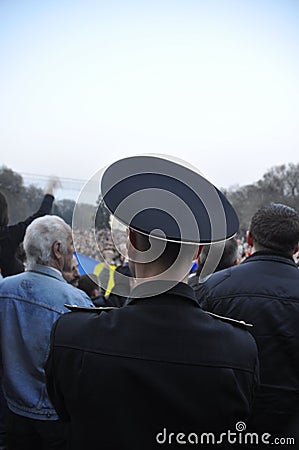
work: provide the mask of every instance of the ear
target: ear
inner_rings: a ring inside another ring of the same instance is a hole
[[[253,247],[253,241],[252,236],[250,231],[247,231],[247,242],[249,246]]]
[[[293,254],[296,254],[299,250],[299,243],[298,243],[295,248],[293,252]]]
[[[61,243],[57,241],[55,241],[52,245],[52,251],[54,258],[55,259],[59,261],[60,261],[63,255],[62,256],[61,249]]]

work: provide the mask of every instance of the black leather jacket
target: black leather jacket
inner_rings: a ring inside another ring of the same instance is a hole
[[[217,314],[226,315],[239,320],[244,320],[253,324],[253,328],[249,329],[256,341],[259,352],[261,385],[258,391],[251,421],[252,431],[267,432],[277,436],[298,436],[299,430],[299,270],[291,257],[281,255],[268,252],[256,252],[238,266],[215,273],[206,281],[196,287],[196,295],[203,308]]]

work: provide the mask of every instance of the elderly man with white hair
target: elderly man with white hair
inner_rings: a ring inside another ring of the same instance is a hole
[[[45,216],[34,221],[27,229],[24,241],[24,247],[27,257],[27,271],[18,275],[8,277],[0,283],[0,306],[1,346],[3,373],[3,388],[9,409],[8,426],[8,448],[15,450],[60,449],[66,448],[66,426],[60,422],[46,390],[44,366],[48,353],[52,325],[61,315],[68,311],[65,307],[65,303],[81,306],[94,306],[86,294],[66,282],[62,276],[62,271],[70,271],[74,249],[73,246],[71,228],[58,216]]]

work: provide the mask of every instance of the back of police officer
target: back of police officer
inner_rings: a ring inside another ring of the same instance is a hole
[[[235,432],[237,423],[246,420],[250,413],[258,375],[258,362],[255,342],[243,323],[234,323],[216,318],[203,311],[197,303],[192,290],[186,283],[189,269],[197,247],[194,236],[190,233],[188,242],[181,243],[170,226],[164,228],[165,240],[155,237],[149,238],[148,221],[142,218],[140,222],[129,223],[128,250],[131,271],[138,283],[123,308],[92,311],[76,311],[57,321],[53,329],[50,355],[47,363],[48,391],[58,413],[62,419],[71,422],[71,449],[131,449],[178,448],[182,445],[193,447],[201,442],[223,440],[219,448],[225,448],[225,438],[219,433]],[[173,194],[182,192],[170,177],[158,181],[165,191],[170,186]],[[212,240],[211,236],[201,227],[201,239]],[[125,190],[122,186],[118,186],[114,197]],[[138,177],[129,183],[138,189]],[[113,214],[115,209],[108,198],[107,205]],[[225,213],[229,222],[232,210]],[[150,177],[151,189],[154,181]],[[215,433],[208,436],[202,433]]]

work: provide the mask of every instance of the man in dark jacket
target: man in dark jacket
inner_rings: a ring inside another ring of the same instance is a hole
[[[203,284],[198,286],[196,294],[204,309],[214,313],[248,321],[254,325],[250,330],[256,340],[259,352],[261,385],[256,399],[252,416],[248,425],[254,431],[261,433],[270,432],[273,436],[298,437],[299,423],[299,285],[299,271],[292,257],[298,248],[299,234],[299,214],[292,208],[277,203],[262,208],[253,216],[248,237],[249,244],[253,246],[253,254],[240,265],[214,274]]]
[[[199,283],[203,283],[210,274],[233,266],[239,264],[239,254],[238,243],[236,238],[231,238],[225,242],[225,245],[223,249],[223,243],[218,243],[211,245],[204,245],[200,253],[200,263],[195,273],[192,273],[188,278],[188,283],[192,288],[196,287]],[[214,259],[216,252],[216,257],[219,260],[217,247],[220,247],[220,251],[223,251],[221,258],[217,266],[215,267]]]
[[[205,243],[230,237],[237,231],[238,223],[234,210],[222,194],[197,173],[163,158],[137,156],[116,162],[105,171],[102,181],[103,199],[111,212],[129,226],[128,251],[131,271],[137,283],[124,307],[92,311],[77,311],[56,322],[52,331],[51,348],[46,370],[48,392],[60,417],[71,423],[71,450],[123,449],[151,450],[165,446],[173,448],[192,447],[197,443],[204,445],[209,440],[219,440],[219,432],[236,431],[236,423],[246,420],[250,412],[258,370],[256,345],[245,324],[215,318],[202,310],[196,301],[192,288],[186,282],[191,263],[200,241]],[[201,433],[216,433],[208,436]],[[208,221],[212,216],[214,224]]]
[[[8,225],[9,221],[8,212],[8,206],[6,198],[3,193],[0,192],[0,268],[2,276],[5,277],[18,274],[24,271],[24,266],[21,260],[17,256],[17,251],[24,238],[27,227],[37,218],[50,214],[54,199],[53,192],[59,184],[58,178],[51,178],[48,183],[45,190],[45,194],[39,209],[33,214],[17,224],[12,225]]]

